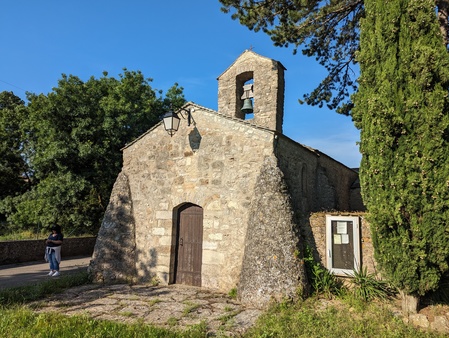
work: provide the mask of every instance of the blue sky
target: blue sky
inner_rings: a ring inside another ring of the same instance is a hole
[[[357,144],[359,133],[349,118],[327,109],[298,104],[298,100],[303,94],[311,91],[323,78],[325,71],[313,58],[293,54],[291,48],[274,47],[268,36],[261,32],[255,33],[231,19],[230,15],[221,12],[219,0],[169,0],[165,1],[149,0],[78,0],[74,1],[48,0],[16,0],[4,1],[0,7],[0,91],[11,91],[25,99],[25,91],[36,93],[49,93],[63,73],[75,75],[86,81],[90,76],[101,77],[104,70],[116,78],[125,67],[129,70],[140,70],[147,77],[153,79],[152,87],[165,91],[176,82],[183,87],[186,99],[212,109],[217,110],[217,77],[246,49],[253,47],[254,52],[279,61],[286,67],[286,80],[284,126],[284,134],[296,141],[319,150],[350,167],[358,167],[361,159]]]

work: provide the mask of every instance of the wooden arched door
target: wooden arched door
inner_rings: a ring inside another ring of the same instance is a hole
[[[202,245],[203,231],[203,210],[201,207],[191,204],[187,204],[178,209],[178,216],[176,250],[175,283],[196,286],[201,286]]]

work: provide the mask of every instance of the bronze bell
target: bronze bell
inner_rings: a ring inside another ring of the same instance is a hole
[[[243,107],[241,109],[242,112],[246,114],[251,114],[253,113],[253,109],[252,100],[249,98],[245,98],[247,99],[244,99]]]

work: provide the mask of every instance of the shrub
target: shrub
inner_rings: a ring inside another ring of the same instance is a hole
[[[305,249],[304,259],[310,284],[314,293],[321,294],[331,299],[333,295],[339,295],[343,287],[342,283],[336,276],[332,274],[325,268],[319,263],[314,260],[311,249],[307,246]]]
[[[350,279],[351,289],[353,295],[357,298],[365,301],[369,301],[375,299],[386,299],[390,297],[393,293],[387,282],[379,279],[373,274],[367,272],[366,266],[358,271],[354,270],[353,278]]]

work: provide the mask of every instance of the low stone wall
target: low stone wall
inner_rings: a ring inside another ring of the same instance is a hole
[[[0,242],[0,265],[37,261],[44,261],[45,245],[45,240],[41,239],[42,240],[31,240],[9,241]],[[62,258],[66,257],[85,256],[92,255],[94,247],[96,241],[96,237],[83,237],[79,238],[65,238],[61,252]]]

